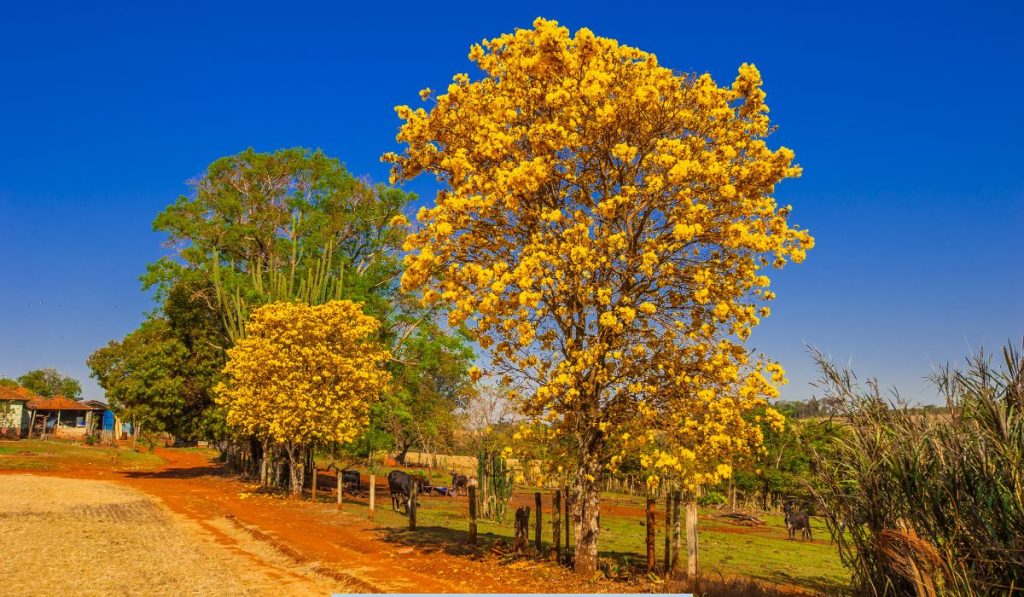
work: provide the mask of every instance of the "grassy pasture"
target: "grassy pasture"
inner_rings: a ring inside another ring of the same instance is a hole
[[[728,578],[740,576],[826,594],[842,593],[849,585],[849,575],[841,563],[822,520],[811,518],[816,540],[810,542],[788,541],[782,515],[762,515],[765,526],[745,527],[714,518],[715,509],[701,509],[699,522],[700,564],[703,574]],[[468,526],[468,506],[466,497],[423,496],[417,514],[417,531],[409,531],[407,517],[392,511],[390,498],[385,489],[378,487],[375,521],[385,529],[391,539],[398,543],[458,552],[466,539]],[[643,498],[607,492],[602,497],[600,556],[609,560],[617,570],[641,575],[646,562],[644,506]],[[513,497],[513,506],[528,505],[534,509],[534,491],[542,492],[544,546],[551,545],[551,493],[547,489],[518,488]],[[500,539],[510,545],[514,535],[511,510],[505,523],[478,520],[478,539],[485,547]],[[368,500],[364,497],[346,497],[345,509],[363,516],[368,515]],[[664,511],[662,502],[658,504],[657,553],[660,563],[663,556],[664,528]],[[322,483],[319,497],[325,516],[330,516],[330,505],[337,497],[328,494],[326,483]],[[435,472],[434,479],[447,486],[447,477]],[[531,545],[535,512],[531,512]]]
[[[163,461],[157,455],[141,452],[134,452],[127,448],[120,448],[89,446],[58,440],[23,440],[19,441],[0,441],[0,470],[33,470],[56,471],[73,469],[92,468],[127,470],[144,470],[159,466]]]

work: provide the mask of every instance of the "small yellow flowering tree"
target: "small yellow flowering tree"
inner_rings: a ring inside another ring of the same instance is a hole
[[[284,447],[289,457],[291,493],[298,496],[302,491],[306,450],[316,446],[347,443],[356,439],[369,423],[369,407],[387,387],[390,377],[384,366],[390,355],[376,340],[379,321],[363,313],[361,305],[350,301],[331,301],[317,306],[283,302],[271,303],[254,310],[247,324],[247,335],[228,351],[228,361],[224,370],[226,381],[217,387],[218,402],[227,407],[227,422],[230,427],[258,438],[266,444]]]
[[[448,303],[450,324],[466,324],[493,357],[494,371],[512,377],[522,390],[522,411],[547,426],[571,465],[577,570],[588,574],[596,568],[600,480],[623,449],[622,435],[678,406],[699,400],[731,418],[735,401],[690,392],[714,384],[707,374],[738,383],[745,378],[726,336],[742,342],[767,311],[772,296],[763,268],[801,261],[814,241],[808,233],[788,223],[790,207],[779,207],[772,195],[778,182],[800,174],[789,148],[770,149],[765,141],[770,129],[759,72],[745,63],[731,86],[720,87],[707,75],[682,75],[660,65],[655,56],[581,29],[573,36],[556,22],[538,19],[533,27],[475,45],[468,56],[484,71],[479,81],[458,73],[445,93],[421,92],[431,109],[396,108],[403,123],[397,140],[408,145],[402,154],[386,154],[395,180],[407,180],[426,171],[443,182],[434,206],[418,213],[421,228],[408,237],[404,289],[424,288],[424,301]],[[695,419],[698,429],[711,420],[702,416]]]

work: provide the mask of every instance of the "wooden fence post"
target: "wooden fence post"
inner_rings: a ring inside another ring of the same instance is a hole
[[[539,555],[542,550],[542,496],[540,492],[535,492],[535,507],[536,511],[535,528],[535,547]]]
[[[672,494],[672,517],[673,521],[672,528],[673,555],[671,563],[671,574],[674,578],[681,571],[682,565],[682,561],[680,554],[682,547],[682,521],[680,516],[681,496],[681,491],[674,491]]]
[[[418,495],[418,482],[412,482],[410,489],[410,498],[408,506],[409,524],[409,530],[416,530],[416,503]]]
[[[375,505],[375,496],[376,476],[371,473],[369,483],[370,483],[369,492],[369,511],[368,513],[370,521],[374,519]]]
[[[343,510],[343,475],[340,467],[337,471],[337,510]]]
[[[317,489],[318,471],[317,467],[314,462],[314,466],[312,468],[312,478],[311,495],[311,499],[315,504],[317,501]]]
[[[672,560],[671,555],[671,533],[672,523],[671,510],[672,500],[671,495],[666,486],[665,491],[665,525],[664,548],[664,571],[666,576],[669,574]]]
[[[647,497],[646,504],[646,537],[647,559],[647,573],[654,572],[656,564],[656,519],[655,510],[656,500],[652,497]]]
[[[552,514],[553,536],[553,548],[557,562],[561,562],[562,558],[561,541],[561,491],[557,489],[552,493]]]
[[[524,552],[528,545],[530,507],[526,506],[522,506],[517,509],[515,513],[514,534],[513,553],[518,555]]]
[[[691,499],[687,504],[686,513],[686,527],[687,543],[688,563],[687,572],[688,578],[692,581],[696,579],[698,574],[698,546],[697,523],[698,519],[697,514],[697,502]]]
[[[468,500],[470,521],[469,526],[469,534],[468,541],[469,545],[477,545],[477,511],[476,490],[476,486],[468,486]]]

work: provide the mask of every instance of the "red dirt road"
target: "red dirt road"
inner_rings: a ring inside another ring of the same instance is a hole
[[[350,590],[362,592],[478,592],[623,591],[623,585],[604,582],[590,583],[579,579],[560,567],[543,563],[521,562],[505,566],[489,553],[472,552],[467,548],[463,554],[452,555],[441,549],[426,551],[389,540],[385,529],[357,515],[337,511],[330,506],[249,494],[252,489],[200,453],[170,449],[158,449],[157,454],[167,461],[159,469],[151,471],[105,471],[77,469],[48,472],[18,471],[40,474],[113,481],[131,486],[158,498],[172,510],[196,522],[225,546],[231,546],[237,541],[218,528],[227,520],[257,539],[268,543],[298,563],[306,564],[319,575],[335,579]]]

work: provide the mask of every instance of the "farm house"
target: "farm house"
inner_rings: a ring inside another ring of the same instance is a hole
[[[94,417],[100,419],[104,408],[73,400],[63,396],[56,396],[52,398],[36,397],[28,402],[27,407],[31,412],[31,428],[30,435],[40,435],[45,434],[54,438],[83,440],[92,427]]]
[[[113,432],[116,426],[116,416],[107,403],[96,400],[86,400],[81,402],[94,408],[91,417],[87,417],[87,434],[92,435],[101,434],[104,440],[107,441],[114,438]]]
[[[26,405],[31,400],[38,397],[25,388],[12,388],[0,385],[0,438],[17,439],[26,435],[29,427],[29,414]]]

